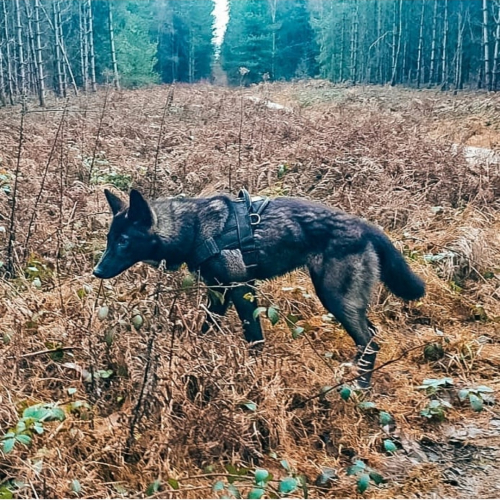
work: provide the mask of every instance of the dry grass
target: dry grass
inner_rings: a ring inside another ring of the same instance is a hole
[[[478,414],[458,401],[455,390],[447,391],[453,405],[443,423],[429,421],[419,415],[430,399],[417,387],[426,378],[453,377],[457,388],[485,384],[498,391],[500,292],[500,173],[498,165],[468,164],[452,143],[485,146],[484,140],[472,141],[488,129],[488,148],[497,145],[500,136],[491,120],[500,105],[499,96],[468,94],[456,96],[428,91],[376,88],[342,89],[320,82],[232,90],[207,86],[157,87],[139,91],[109,92],[103,114],[104,92],[71,100],[63,121],[61,111],[26,115],[15,222],[17,278],[1,281],[0,428],[2,435],[17,422],[24,406],[42,402],[66,405],[83,400],[87,405],[67,414],[65,422],[49,423],[29,448],[18,444],[12,453],[0,455],[0,484],[16,479],[26,485],[16,490],[17,497],[144,497],[153,480],[162,481],[156,498],[218,498],[211,488],[227,464],[270,469],[276,479],[287,476],[279,460],[287,460],[293,472],[306,475],[311,497],[357,497],[354,478],[346,476],[346,468],[359,458],[381,473],[389,482],[368,492],[371,497],[491,497],[500,441],[496,405]],[[400,358],[374,374],[372,392],[364,397],[394,417],[394,425],[380,426],[378,410],[359,410],[356,399],[343,401],[335,391],[301,405],[325,386],[340,383],[351,375],[343,365],[355,352],[350,337],[322,309],[305,274],[300,271],[261,286],[262,305],[278,304],[282,313],[299,315],[307,334],[294,341],[284,321],[273,327],[266,323],[267,345],[261,356],[250,356],[234,313],[230,313],[218,331],[204,337],[198,333],[203,317],[204,289],[183,289],[183,272],[164,274],[141,265],[102,285],[90,276],[110,219],[101,188],[129,179],[138,189],[169,195],[236,191],[243,186],[258,194],[303,196],[356,213],[382,225],[429,285],[424,301],[407,305],[380,289],[370,314],[381,333],[379,365]],[[19,109],[0,109],[0,174],[13,175],[19,134]],[[442,343],[446,355],[437,361],[425,361],[421,344]],[[338,477],[321,489],[313,482],[325,466],[336,469]],[[0,190],[0,223],[8,228],[11,200]],[[293,109],[277,111],[245,98],[250,95],[274,100]],[[383,451],[383,439],[392,438],[401,448],[394,457]],[[85,374],[112,369],[112,376],[85,383]],[[138,310],[146,322],[138,332],[129,321]],[[110,309],[106,319],[99,321],[96,310],[105,303]],[[37,288],[28,267],[37,267],[42,287]],[[78,496],[70,489],[73,479],[82,485]],[[179,491],[166,482],[170,477],[179,481]],[[87,181],[94,154],[94,181]],[[255,412],[244,407],[249,400],[257,404]],[[429,263],[429,255],[441,258]]]

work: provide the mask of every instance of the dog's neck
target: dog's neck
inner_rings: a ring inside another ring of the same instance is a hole
[[[155,234],[155,249],[150,260],[158,264],[164,260],[168,268],[175,268],[184,263],[193,250],[194,244],[193,234],[194,236],[193,226],[198,226],[198,219],[195,211],[186,209],[180,211],[175,209],[174,204],[180,203],[174,199],[160,200],[151,205],[156,224],[153,229]]]

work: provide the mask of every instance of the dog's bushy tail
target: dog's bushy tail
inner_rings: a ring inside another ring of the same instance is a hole
[[[402,254],[397,249],[383,232],[375,228],[372,228],[371,240],[375,248],[380,260],[381,281],[387,286],[389,290],[397,296],[405,300],[415,300],[425,296],[425,285],[423,280],[412,271]]]

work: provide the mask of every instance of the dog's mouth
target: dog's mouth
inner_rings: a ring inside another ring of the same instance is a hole
[[[100,279],[109,279],[113,278],[119,274],[121,274],[119,272],[115,273],[107,272],[99,267],[100,266],[98,266],[94,268],[93,273],[94,276]]]

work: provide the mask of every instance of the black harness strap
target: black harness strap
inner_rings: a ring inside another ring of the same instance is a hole
[[[197,267],[210,258],[219,254],[222,250],[229,249],[240,249],[246,268],[251,269],[257,265],[257,250],[253,231],[255,226],[259,224],[262,213],[270,201],[268,198],[262,198],[258,197],[252,199],[247,191],[243,189],[239,192],[238,199],[232,202],[232,209],[230,215],[223,231],[220,235],[214,238],[211,237],[204,241],[195,251],[195,258],[193,259],[192,266]]]

